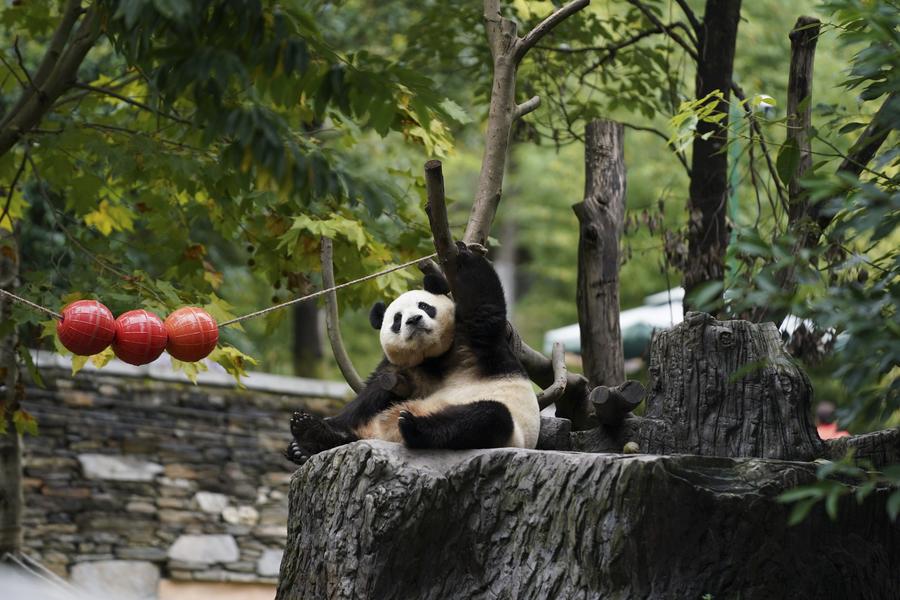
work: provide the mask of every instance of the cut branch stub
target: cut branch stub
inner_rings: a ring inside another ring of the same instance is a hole
[[[427,195],[427,201],[425,209],[433,236],[434,244],[442,270],[451,288],[451,292],[455,291],[457,249],[454,243],[450,230],[447,213],[443,175],[441,162],[437,160],[431,160],[425,163],[425,179]]]
[[[646,413],[641,421],[639,445],[645,452],[670,454],[681,453],[728,457],[756,457],[792,460],[811,460],[823,455],[823,448],[811,418],[812,387],[805,373],[792,362],[783,347],[782,339],[773,323],[756,324],[742,320],[719,321],[704,313],[690,312],[682,323],[655,336],[651,347],[649,392]]]
[[[641,402],[645,394],[645,388],[638,381],[630,380],[616,387],[598,386],[591,391],[589,399],[594,408],[595,415],[600,423],[604,425],[616,425],[622,422]]]

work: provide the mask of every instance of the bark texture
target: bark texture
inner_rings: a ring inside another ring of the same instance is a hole
[[[900,551],[900,527],[889,522],[884,507],[884,492],[877,492],[860,506],[851,498],[842,499],[840,520],[832,523],[818,506],[801,525],[787,527],[788,508],[774,499],[787,488],[814,480],[814,465],[759,459],[727,459],[691,456],[626,456],[509,449],[466,451],[412,452],[392,443],[363,441],[317,455],[293,475],[287,545],[281,567],[278,600],[364,598],[392,599],[699,598],[708,593],[717,598],[884,598],[900,596],[900,581],[896,576]]]
[[[791,57],[788,87],[787,110],[787,127],[786,144],[797,146],[800,155],[799,163],[795,172],[787,183],[789,198],[789,217],[792,222],[806,214],[805,193],[800,184],[800,179],[812,165],[811,144],[809,136],[811,124],[812,94],[812,83],[815,53],[820,27],[820,21],[812,17],[800,16],[797,21],[790,35],[791,45]]]
[[[823,450],[811,417],[811,385],[805,373],[790,360],[776,327],[772,323],[756,324],[746,321],[719,321],[704,313],[689,313],[681,324],[656,336],[651,349],[649,391],[644,425],[637,441],[643,452],[662,453],[686,453],[711,456],[758,457],[792,460],[811,460],[822,455]]]
[[[576,298],[580,328],[583,368],[591,386],[614,386],[625,382],[624,355],[619,320],[619,245],[624,223],[625,199],[624,128],[621,124],[606,120],[597,120],[587,124],[585,143],[585,185],[584,200],[572,207],[579,221],[578,270]]]
[[[723,117],[716,123],[701,121],[698,125],[693,144],[689,204],[688,241],[690,261],[684,273],[684,282],[688,303],[692,292],[706,282],[722,281],[724,277],[724,256],[728,241],[728,230],[725,222],[728,188],[726,143],[728,138],[728,111],[741,0],[707,0],[703,23],[699,32],[699,53],[696,78],[696,98],[700,99],[717,90],[722,92],[723,96],[714,113]]]
[[[772,323],[756,324],[746,321],[719,321],[704,313],[688,313],[684,322],[656,335],[651,345],[650,380],[644,417],[625,419],[622,423],[573,434],[573,449],[594,452],[619,452],[628,441],[637,442],[641,452],[657,454],[681,453],[723,457],[754,457],[793,460],[811,460],[827,455],[811,418],[812,387],[805,373],[792,362],[784,349],[780,335]]]

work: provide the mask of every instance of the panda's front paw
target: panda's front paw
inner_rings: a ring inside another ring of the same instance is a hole
[[[420,449],[429,447],[429,442],[421,425],[423,424],[420,419],[408,411],[403,411],[399,414],[398,423],[398,427],[405,443],[407,447],[412,448]]]
[[[284,452],[285,458],[298,465],[303,465],[310,457],[312,455],[302,448],[296,441],[292,441],[287,447]]]

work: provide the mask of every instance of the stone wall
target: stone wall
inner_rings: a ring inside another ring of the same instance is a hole
[[[73,377],[58,356],[49,362],[45,354],[40,362],[46,389],[29,385],[26,406],[39,420],[40,436],[25,438],[26,552],[59,574],[78,581],[142,578],[154,589],[159,577],[184,581],[237,582],[275,582],[286,536],[287,492],[293,465],[279,454],[291,438],[287,426],[290,413],[301,407],[324,415],[334,411],[347,391],[345,386],[299,379],[250,376],[247,390],[237,390],[227,376],[206,375],[202,386],[176,380],[184,376],[147,377],[154,373],[117,364],[99,371],[87,369]]]

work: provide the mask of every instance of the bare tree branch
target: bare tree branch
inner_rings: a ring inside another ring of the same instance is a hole
[[[667,147],[669,144],[669,137],[663,132],[652,127],[640,126],[625,122],[621,122],[624,127],[629,129],[651,133],[661,138],[666,141]],[[691,170],[688,164],[685,156],[683,152],[674,151],[674,153],[684,168],[689,178],[691,175]]]
[[[736,82],[732,81],[730,88],[732,92],[744,108],[746,117],[753,132],[759,138],[759,144],[778,195],[780,201],[787,206],[787,197],[783,186],[778,178],[776,169],[764,137],[758,122],[755,117],[752,109],[746,101],[746,97],[741,87]]]
[[[56,65],[75,24],[82,11],[80,0],[67,0],[60,23],[54,33],[47,50],[33,78],[33,88],[25,90],[0,123],[0,131],[4,130],[8,122],[12,120],[45,82]],[[0,150],[0,155],[6,152]]]
[[[38,125],[46,113],[57,99],[75,82],[77,72],[87,53],[93,46],[101,32],[99,13],[96,4],[86,11],[77,30],[44,80],[40,79],[45,62],[50,54],[49,50],[33,80],[38,89],[24,94],[14,108],[0,126],[0,157],[17,143],[22,136]],[[80,2],[70,3],[66,6],[73,6],[80,15]],[[68,22],[68,12],[64,18],[64,23]],[[61,33],[58,27],[57,34]]]
[[[555,342],[553,346],[551,362],[553,367],[554,379],[553,383],[548,387],[537,395],[539,406],[542,410],[557,401],[562,396],[566,389],[568,372],[565,363],[565,356],[564,347],[561,342]]]
[[[672,40],[679,44],[696,62],[699,58],[696,46],[688,43],[681,36],[673,31],[679,25],[676,23],[668,26],[662,23],[656,15],[644,4],[639,0],[626,0],[631,4],[637,8],[645,17],[649,21],[658,28],[666,32]]]
[[[524,102],[517,105],[514,111],[513,118],[516,119],[520,119],[525,115],[537,109],[541,103],[541,98],[536,95]]]
[[[37,87],[34,82],[24,63],[24,60],[20,51],[18,44],[19,39],[16,35],[13,46],[17,59],[20,68],[24,74],[32,89],[32,90],[37,91]]]
[[[353,390],[358,393],[363,389],[364,383],[353,365],[344,345],[340,331],[337,298],[336,291],[332,291],[325,295],[326,305],[326,326],[334,357],[344,378]],[[332,241],[324,236],[321,240],[321,257],[323,284],[327,289],[335,286],[333,267],[333,250]]]
[[[676,2],[682,10],[692,27],[693,28],[695,37],[699,38],[702,31],[702,25],[691,8],[690,7],[685,0],[676,0]]]
[[[513,55],[515,62],[520,62],[524,55],[545,36],[549,33],[560,23],[573,14],[587,6],[591,0],[572,0],[572,1],[553,12],[527,34],[517,42],[515,51]]]
[[[23,174],[28,156],[27,152],[26,152],[16,173],[8,189],[6,202],[2,212],[0,212],[0,225],[9,213],[11,203],[15,188],[22,174]]]
[[[90,92],[106,95],[120,100],[125,103],[149,112],[186,125],[193,125],[192,121],[186,119],[174,114],[164,112],[154,108],[144,103],[118,93],[113,90],[108,88],[90,85],[82,82],[75,82],[72,87]]]

